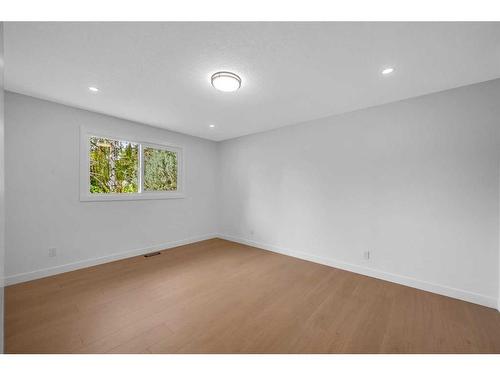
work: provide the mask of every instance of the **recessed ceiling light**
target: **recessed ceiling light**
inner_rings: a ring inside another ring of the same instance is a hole
[[[226,92],[232,92],[238,90],[241,86],[241,78],[237,75],[230,72],[222,71],[216,73],[212,75],[211,80],[212,86],[218,90]]]
[[[395,69],[391,67],[387,68],[386,68],[382,70],[382,74],[384,75],[388,75],[394,72]]]
[[[97,87],[91,86],[87,88],[90,90],[88,91],[94,92],[98,92],[99,90]]]
[[[215,128],[215,125],[214,124],[210,124],[209,127],[211,128]]]

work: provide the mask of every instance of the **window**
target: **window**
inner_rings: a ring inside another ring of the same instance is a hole
[[[81,135],[81,168],[80,199],[84,201],[105,200],[161,199],[183,197],[182,190],[182,148],[151,142],[143,142],[127,137],[117,137],[89,131],[82,128]]]
[[[143,151],[144,165],[144,190],[149,191],[175,191],[177,188],[177,153],[167,149],[161,149],[150,147],[144,147]]]
[[[90,189],[90,193],[94,194],[105,193],[139,193],[139,181],[138,177],[139,165],[139,148],[137,143],[123,141],[91,136],[89,139],[89,158],[90,164],[89,169]]]

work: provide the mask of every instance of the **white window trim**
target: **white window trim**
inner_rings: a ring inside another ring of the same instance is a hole
[[[80,129],[80,201],[84,202],[91,201],[120,201],[162,199],[176,199],[185,197],[184,190],[184,148],[156,140],[141,140],[135,137],[131,137],[126,134],[111,133],[106,131],[97,130],[81,126]],[[90,193],[90,179],[89,175],[90,171],[89,146],[91,136],[126,141],[139,144],[139,167],[140,173],[138,177],[139,189],[139,193],[120,193],[94,194]],[[142,191],[142,183],[144,171],[142,149],[145,146],[172,151],[177,153],[178,178],[176,191],[166,191],[160,192]]]

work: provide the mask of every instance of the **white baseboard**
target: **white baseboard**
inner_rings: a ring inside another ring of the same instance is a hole
[[[375,269],[333,259],[318,256],[301,252],[293,251],[272,245],[265,244],[250,240],[223,234],[209,234],[186,239],[168,242],[163,244],[116,253],[102,257],[94,258],[38,270],[6,276],[5,281],[6,286],[67,272],[96,265],[140,255],[150,252],[158,251],[218,237],[227,240],[298,258],[360,274],[431,292],[500,310],[500,302],[496,298],[446,286],[416,279]]]
[[[422,290],[438,294],[497,309],[500,309],[496,298],[446,286],[383,271],[337,260],[318,256],[301,252],[294,251],[271,245],[261,243],[250,240],[223,234],[218,234],[219,238],[255,247],[309,261],[329,266],[372,277],[400,284]]]
[[[217,234],[206,234],[208,235],[199,236],[181,240],[173,241],[148,247],[131,250],[123,252],[115,253],[101,257],[83,260],[75,262],[34,271],[7,276],[5,278],[5,284],[6,286],[37,279],[62,273],[110,262],[140,255],[148,253],[172,248],[217,237]]]

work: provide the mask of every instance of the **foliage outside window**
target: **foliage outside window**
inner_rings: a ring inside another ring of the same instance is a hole
[[[82,166],[86,172],[82,172],[81,200],[149,199],[182,197],[181,191],[180,166],[181,149],[174,147],[158,144],[138,142],[130,140],[122,140],[110,137],[85,134],[82,128]]]
[[[177,188],[177,153],[167,150],[157,149],[149,147],[144,147],[144,190],[151,191],[175,191]]]
[[[96,137],[90,137],[90,193],[135,193],[139,192],[138,185],[139,150],[138,144],[129,142]]]

